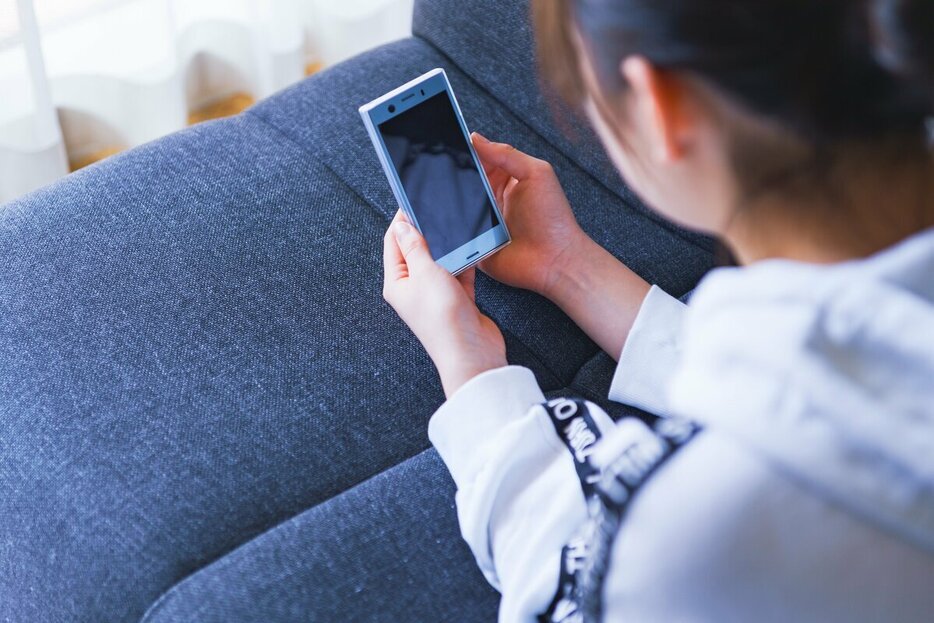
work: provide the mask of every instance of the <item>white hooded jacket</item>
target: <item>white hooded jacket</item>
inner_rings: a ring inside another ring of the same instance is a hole
[[[607,621],[934,621],[934,231],[927,231],[868,259],[826,266],[774,260],[739,269],[717,269],[702,281],[688,308],[654,287],[646,299],[628,338],[609,393],[610,399],[663,415],[678,415],[700,422],[706,429],[653,475],[632,503],[614,545],[603,597]],[[478,376],[459,390],[433,417],[428,432],[455,479],[461,529],[487,578],[503,593],[500,622],[532,621],[548,607],[557,587],[561,549],[586,518],[586,508],[572,460],[539,404],[545,400],[531,373],[524,368],[507,367]],[[615,424],[601,412],[596,420],[604,435],[593,455],[604,463],[641,432],[635,419]]]

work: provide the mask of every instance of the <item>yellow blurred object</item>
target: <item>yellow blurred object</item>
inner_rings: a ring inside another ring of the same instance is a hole
[[[255,102],[255,98],[247,93],[240,92],[221,99],[189,113],[188,118],[189,125],[193,125],[204,121],[221,118],[238,114],[250,106]],[[70,171],[74,172],[122,151],[120,147],[107,147],[69,160]]]
[[[255,102],[255,98],[251,94],[240,92],[218,100],[210,104],[189,113],[188,120],[189,125],[193,125],[201,122],[231,116],[238,114],[250,106]]]
[[[306,77],[314,74],[323,69],[323,63],[318,61],[307,63],[305,67],[305,73]]]
[[[103,149],[69,160],[69,168],[70,172],[74,172],[122,151],[120,148],[112,147]]]

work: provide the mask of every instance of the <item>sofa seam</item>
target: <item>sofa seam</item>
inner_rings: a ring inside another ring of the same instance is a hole
[[[259,122],[266,127],[272,130],[302,152],[316,163],[327,169],[329,173],[339,180],[342,185],[365,204],[378,217],[385,220],[385,216],[368,200],[364,197],[354,188],[332,167],[325,161],[309,150],[274,123],[255,110],[254,106],[241,113]]]
[[[374,478],[406,462],[433,450],[437,451],[430,442],[426,447],[405,458],[354,483],[326,498],[286,517],[235,546],[203,565],[194,570],[173,584],[159,595],[151,604],[144,613],[139,623],[147,623],[150,619],[151,615],[155,615],[174,594],[193,581],[197,575],[251,543],[276,530],[317,507],[333,500],[368,482]]]
[[[576,376],[579,371],[576,370],[570,380],[565,380],[563,376],[559,374],[543,361],[541,357],[533,350],[513,332],[505,328],[499,327],[501,331],[515,339],[532,359],[554,378],[558,381],[559,385],[555,388],[540,387],[544,391],[555,391],[567,386]],[[590,355],[581,366],[582,367],[592,359],[593,355]]]

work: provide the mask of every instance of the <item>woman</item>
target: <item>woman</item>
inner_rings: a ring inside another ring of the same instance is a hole
[[[434,263],[419,233],[398,215],[385,238],[385,296],[422,343],[438,369],[448,400],[432,418],[428,433],[455,478],[461,528],[488,580],[503,593],[500,620],[762,621],[918,621],[934,619],[934,201],[934,46],[934,3],[929,0],[769,0],[540,0],[533,5],[541,65],[562,97],[586,113],[620,172],[644,201],[671,221],[721,238],[742,266],[715,270],[701,283],[688,308],[644,281],[583,234],[548,163],[478,136],[473,137],[515,241],[480,267],[493,278],[550,298],[619,363],[609,397],[673,419],[611,420],[594,405],[545,400],[530,371],[507,365],[502,334],[473,304],[473,272],[455,279]]]

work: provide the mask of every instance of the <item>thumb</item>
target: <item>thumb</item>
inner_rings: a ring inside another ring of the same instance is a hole
[[[393,226],[393,235],[410,271],[419,271],[435,263],[430,253],[427,243],[422,235],[410,224],[403,220],[397,220]]]
[[[492,142],[474,131],[473,136],[473,144],[481,160],[485,165],[497,167],[503,169],[511,176],[519,180],[527,179],[533,175],[538,167],[543,166],[544,162],[525,153],[508,144]]]

